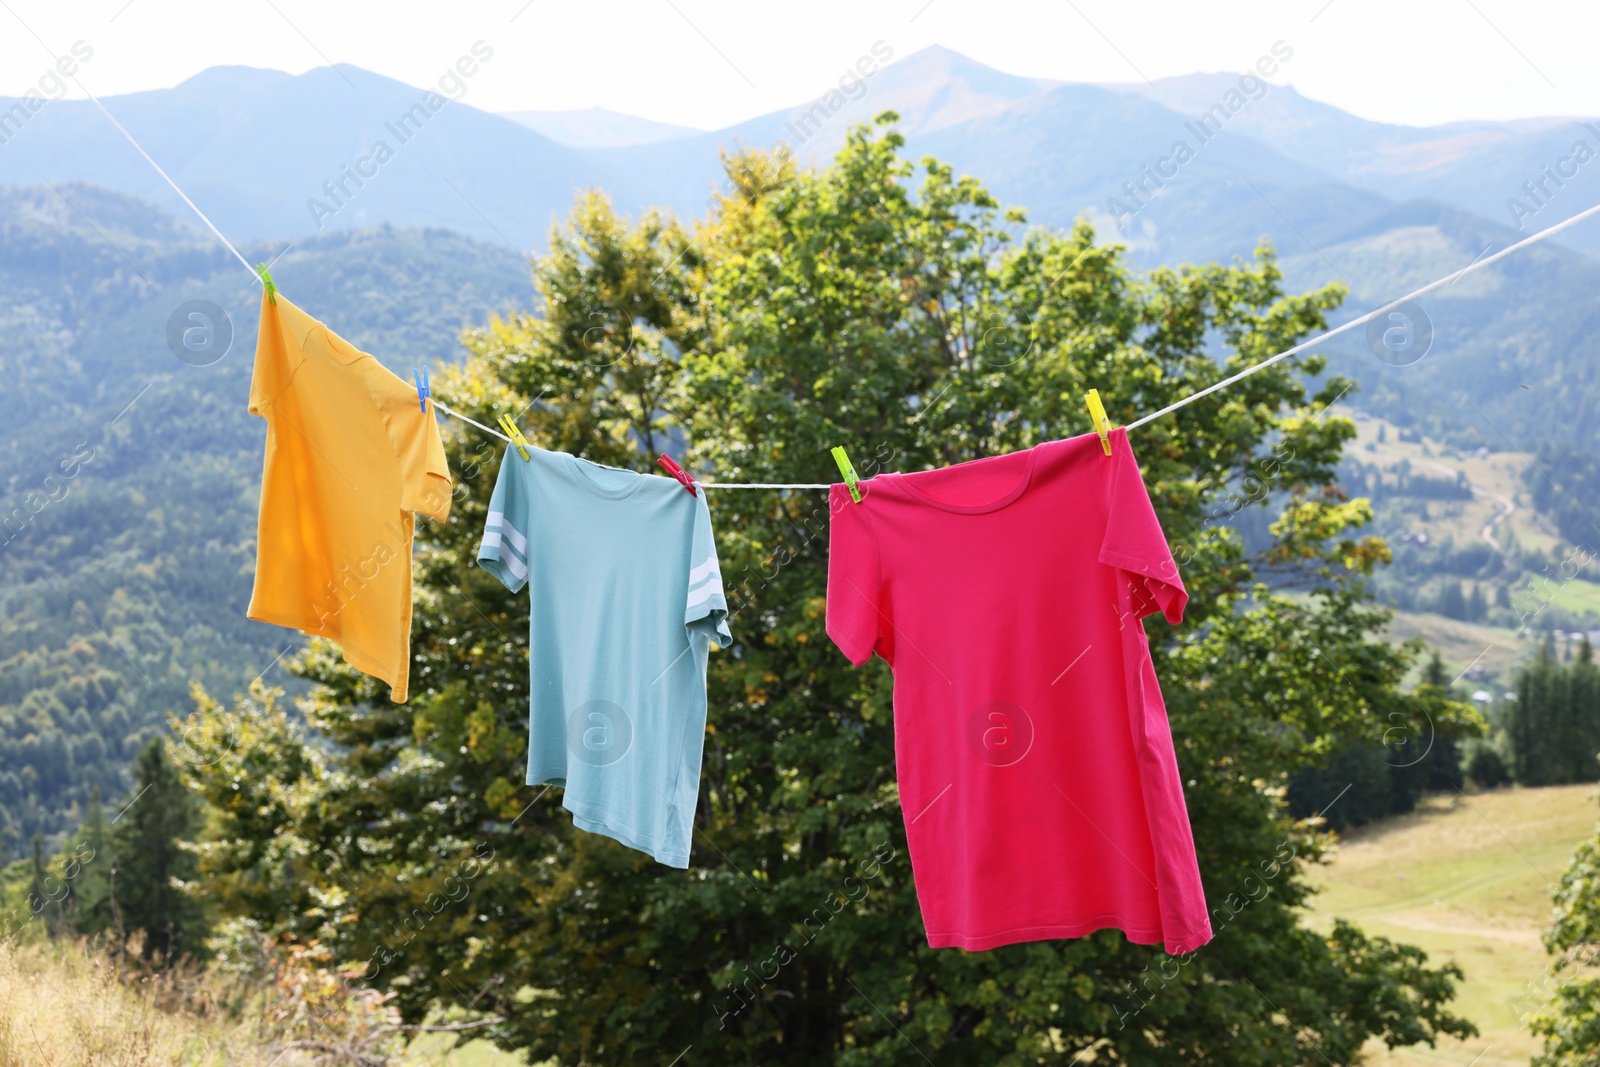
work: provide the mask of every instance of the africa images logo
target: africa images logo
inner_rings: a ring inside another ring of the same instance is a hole
[[[983,762],[995,767],[1006,767],[1016,764],[1028,754],[1034,741],[1034,727],[1029,713],[1014,701],[999,699],[981,704],[968,715],[964,733],[969,749]]]
[[[633,735],[631,719],[621,706],[609,700],[595,699],[579,705],[572,710],[567,721],[567,736],[569,752],[576,761],[598,767],[606,767],[619,761],[629,752]]]

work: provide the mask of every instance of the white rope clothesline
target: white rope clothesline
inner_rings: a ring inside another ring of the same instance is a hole
[[[703,488],[768,489],[829,489],[831,483],[706,483],[696,479],[695,484]],[[434,406],[439,410],[463,421],[510,444],[514,443],[508,436],[481,423],[433,398]]]
[[[1600,213],[1599,203],[1486,257],[1476,259],[1465,267],[1339,326],[1285,350],[1126,425],[1127,431],[1138,428],[1330,339],[1374,320],[1392,309],[1453,283],[1463,277],[1548,238]],[[241,263],[256,281],[264,286],[266,282],[241,253],[96,97],[73,75],[73,80],[95,105],[149,163]],[[829,489],[830,483],[697,483],[706,489]],[[512,439],[434,399],[436,409],[509,443]]]
[[[436,409],[468,423],[483,431],[501,439],[509,444],[513,443],[511,438],[500,432],[484,425],[464,414],[456,411],[435,398],[431,398]]]
[[[82,83],[74,74],[73,79],[95,105],[205,224],[223,243],[259,283],[265,285],[265,281],[210,219],[190,198],[126,129]]]
[[[1544,240],[1584,220],[1600,213],[1600,203],[1528,237],[1490,256],[1474,260],[1462,269],[1428,284],[1379,308],[1277,354],[1159,410],[1146,415],[1127,425],[1126,429],[1134,429],[1172,412],[1207,395],[1227,387],[1282,360],[1347,331],[1372,321],[1392,309],[1450,284],[1515,252]]]

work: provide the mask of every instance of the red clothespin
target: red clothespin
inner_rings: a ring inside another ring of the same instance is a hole
[[[670,455],[662,454],[658,459],[658,464],[683,485],[693,495],[698,495],[693,479]]]

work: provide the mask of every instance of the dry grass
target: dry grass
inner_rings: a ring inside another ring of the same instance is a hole
[[[0,939],[0,1067],[335,1067],[509,1067],[527,1062],[478,1039],[457,1048],[457,1033],[421,1032],[408,1042],[396,1015],[382,995],[344,985],[316,947],[292,946],[261,974],[243,977],[183,967],[157,973],[146,973],[81,941],[33,942]]]
[[[66,1063],[86,1067],[143,1067],[159,1065],[267,1064],[273,1059],[236,1024],[223,1023],[223,1013],[195,1000],[192,975],[118,978],[116,961],[76,943],[22,945],[0,942],[0,1067],[55,1067]]]

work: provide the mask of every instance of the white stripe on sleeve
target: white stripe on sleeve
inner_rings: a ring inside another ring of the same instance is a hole
[[[510,523],[506,523],[503,529],[506,540],[519,554],[526,558],[527,554],[527,540],[519,530]]]
[[[721,596],[723,592],[723,586],[720,579],[714,579],[700,587],[690,592],[687,597],[686,608],[693,608],[709,600],[713,595]]]

